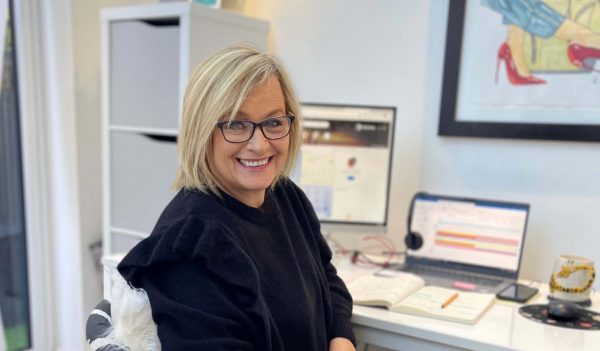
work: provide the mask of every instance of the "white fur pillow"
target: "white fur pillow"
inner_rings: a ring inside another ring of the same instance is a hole
[[[116,350],[121,349],[131,351],[161,351],[161,346],[157,334],[157,329],[151,315],[151,307],[146,292],[142,289],[135,289],[129,285],[119,273],[115,270],[112,276],[111,307],[111,315],[107,316],[109,323],[112,318],[112,326],[108,328],[105,335],[90,342],[90,349],[95,351],[105,347],[103,350]]]

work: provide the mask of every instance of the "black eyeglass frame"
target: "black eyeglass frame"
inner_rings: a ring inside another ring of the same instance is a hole
[[[257,127],[259,127],[264,137],[269,140],[278,140],[284,138],[289,135],[292,129],[294,120],[296,119],[296,115],[285,115],[281,116],[277,116],[268,118],[260,122],[254,122],[247,120],[238,121],[241,122],[252,123],[253,127],[252,131],[247,139],[243,141],[232,141],[228,140],[223,129],[225,125],[233,121],[221,121],[216,123],[216,127],[220,129],[222,133],[223,137],[227,142],[234,143],[243,143],[249,141],[253,136],[255,132]],[[270,120],[274,119],[278,119],[281,118],[289,118],[289,128],[286,134],[280,137],[275,138],[271,138],[266,135],[263,129],[264,123]]]

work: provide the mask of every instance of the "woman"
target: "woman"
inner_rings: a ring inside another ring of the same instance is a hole
[[[185,93],[182,123],[179,138],[180,166],[175,185],[180,190],[161,215],[151,235],[131,250],[118,267],[119,272],[135,287],[142,288],[147,292],[163,350],[354,350],[354,338],[350,323],[352,303],[349,293],[330,262],[331,253],[319,230],[319,223],[312,207],[303,192],[286,177],[293,166],[301,141],[299,107],[286,73],[275,58],[247,47],[235,47],[220,51],[201,65],[192,76]]]

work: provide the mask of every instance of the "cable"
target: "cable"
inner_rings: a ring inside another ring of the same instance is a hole
[[[358,249],[352,250],[345,248],[338,240],[334,239],[331,235],[327,234],[325,238],[332,251],[337,255],[349,256],[351,264],[366,266],[387,268],[396,257],[404,255],[406,251],[397,251],[394,243],[389,237],[382,235],[366,235],[361,238],[361,243]],[[376,255],[382,259],[375,259],[369,256]],[[363,244],[368,242],[368,245]]]

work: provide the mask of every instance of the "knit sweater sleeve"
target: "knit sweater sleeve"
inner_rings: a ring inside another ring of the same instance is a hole
[[[316,214],[309,200],[300,188],[296,188],[309,220],[311,228],[315,236],[321,261],[323,266],[328,283],[330,292],[332,307],[332,326],[330,334],[332,339],[336,337],[343,337],[351,340],[356,346],[356,340],[353,332],[351,323],[352,311],[352,298],[343,280],[338,276],[337,271],[331,262],[332,256],[332,252],[327,243],[320,230],[320,223]]]
[[[319,234],[319,246],[321,258],[323,263],[330,290],[333,311],[331,337],[343,337],[349,339],[356,345],[356,342],[350,321],[352,316],[352,298],[345,284],[338,275],[337,271],[331,262],[332,253],[323,237]]]
[[[147,293],[151,304],[153,318],[157,326],[158,335],[163,350],[254,350],[251,331],[254,327],[251,319],[241,310],[237,308],[226,288],[215,283],[207,273],[198,268],[199,264],[192,262],[181,262],[162,265],[149,270],[139,278],[139,283]],[[194,297],[184,291],[194,292]]]
[[[142,288],[147,292],[158,334],[163,350],[269,350],[268,327],[265,321],[266,309],[257,297],[258,289],[257,275],[236,242],[219,229],[207,227],[201,228],[190,219],[181,225],[174,225],[171,229],[155,240],[148,240],[148,244],[136,247],[119,266],[119,271],[134,287]],[[199,239],[191,239],[193,233],[197,236],[200,229],[201,234]]]

